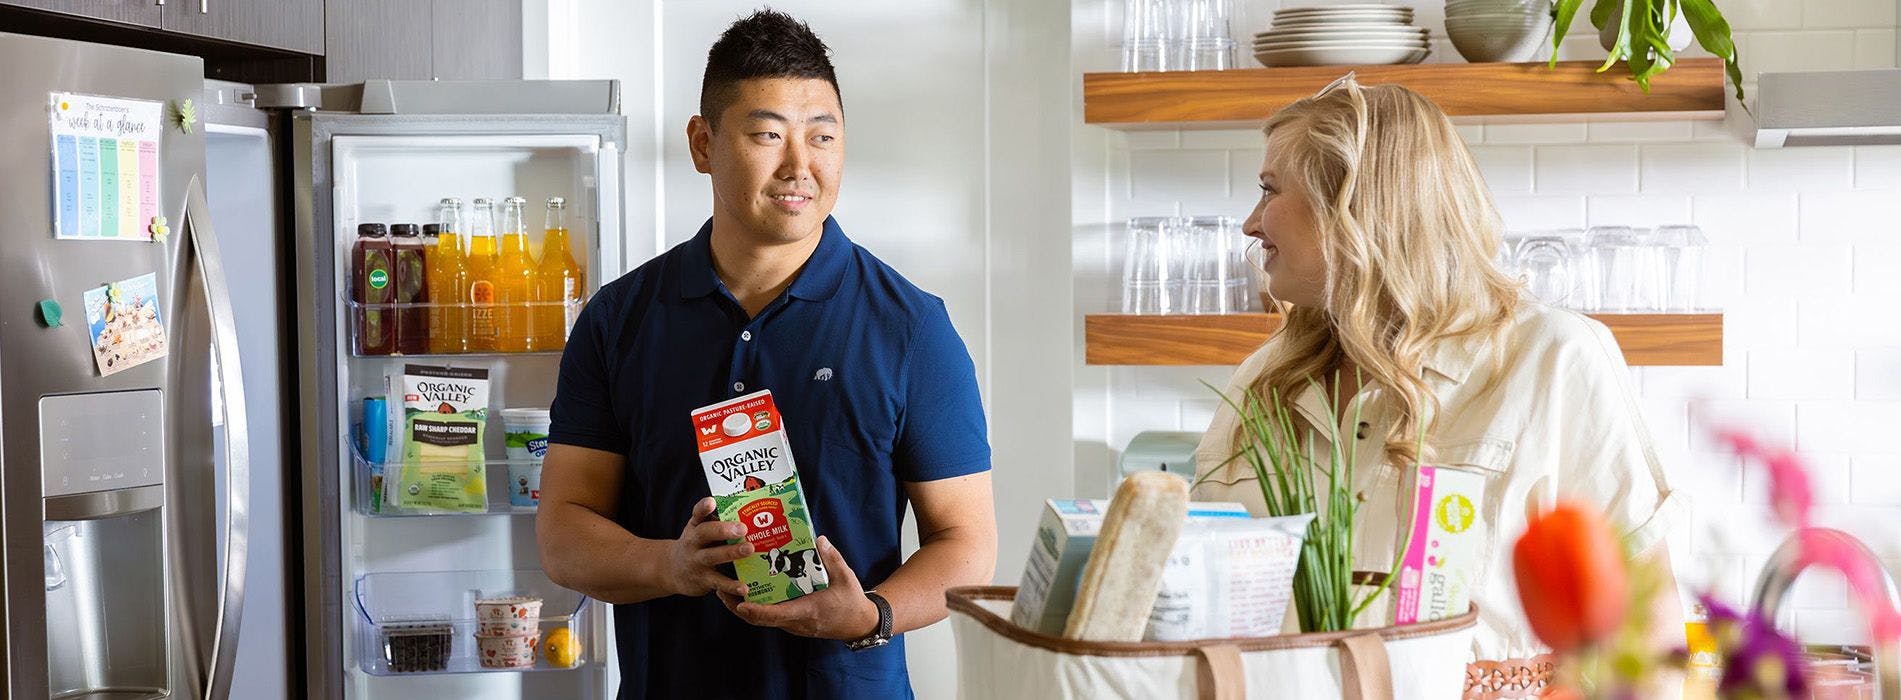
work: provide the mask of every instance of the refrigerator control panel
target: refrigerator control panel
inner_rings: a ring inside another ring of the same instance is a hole
[[[43,497],[139,487],[164,483],[164,423],[163,392],[156,389],[143,390],[45,396],[40,399],[40,442]]]

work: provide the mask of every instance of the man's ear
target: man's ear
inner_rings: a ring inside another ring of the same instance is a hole
[[[703,174],[709,174],[713,132],[710,122],[700,115],[694,115],[687,124],[687,134],[690,152],[696,171]]]

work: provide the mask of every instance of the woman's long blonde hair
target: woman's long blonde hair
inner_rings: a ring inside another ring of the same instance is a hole
[[[1272,340],[1265,370],[1252,387],[1257,396],[1291,400],[1312,381],[1323,383],[1349,358],[1364,380],[1385,387],[1398,411],[1392,432],[1384,437],[1385,455],[1396,466],[1433,458],[1419,452],[1420,429],[1429,445],[1438,404],[1424,376],[1425,364],[1439,344],[1470,336],[1487,336],[1496,343],[1515,317],[1520,288],[1492,263],[1501,241],[1499,215],[1473,159],[1443,111],[1419,94],[1400,86],[1358,86],[1349,75],[1333,87],[1283,108],[1269,119],[1263,131],[1283,152],[1269,154],[1280,179],[1298,185],[1288,189],[1305,193],[1314,215],[1325,271],[1321,303],[1313,308],[1283,305],[1284,323]]]

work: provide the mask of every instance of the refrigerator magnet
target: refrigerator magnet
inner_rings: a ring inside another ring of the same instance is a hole
[[[84,306],[91,348],[101,377],[107,376],[166,356],[168,352],[166,332],[161,315],[155,272],[89,290],[84,293]]]
[[[52,138],[51,171],[54,195],[54,236],[59,239],[114,240],[151,240],[147,224],[159,212],[160,144],[165,118],[164,104],[160,102],[49,92],[49,124]]]

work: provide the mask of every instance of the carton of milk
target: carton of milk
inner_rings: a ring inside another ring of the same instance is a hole
[[[1473,578],[1484,543],[1485,529],[1479,521],[1485,480],[1480,474],[1444,467],[1420,466],[1414,492],[1412,535],[1403,556],[1394,592],[1394,625],[1437,620],[1464,614],[1468,609]]]
[[[818,553],[815,536],[781,418],[769,391],[761,391],[694,410],[691,415],[701,461],[720,520],[745,524],[744,541],[752,543],[755,553],[733,563],[739,578],[748,588],[746,601],[772,605],[825,589],[829,580]]]
[[[1061,635],[1073,606],[1084,568],[1107,513],[1109,502],[1105,500],[1077,500],[1049,499],[1046,504],[1012,608],[1011,619],[1018,626],[1052,635]],[[1187,516],[1190,523],[1206,519],[1245,519],[1250,516],[1243,505],[1236,503],[1190,502]]]

